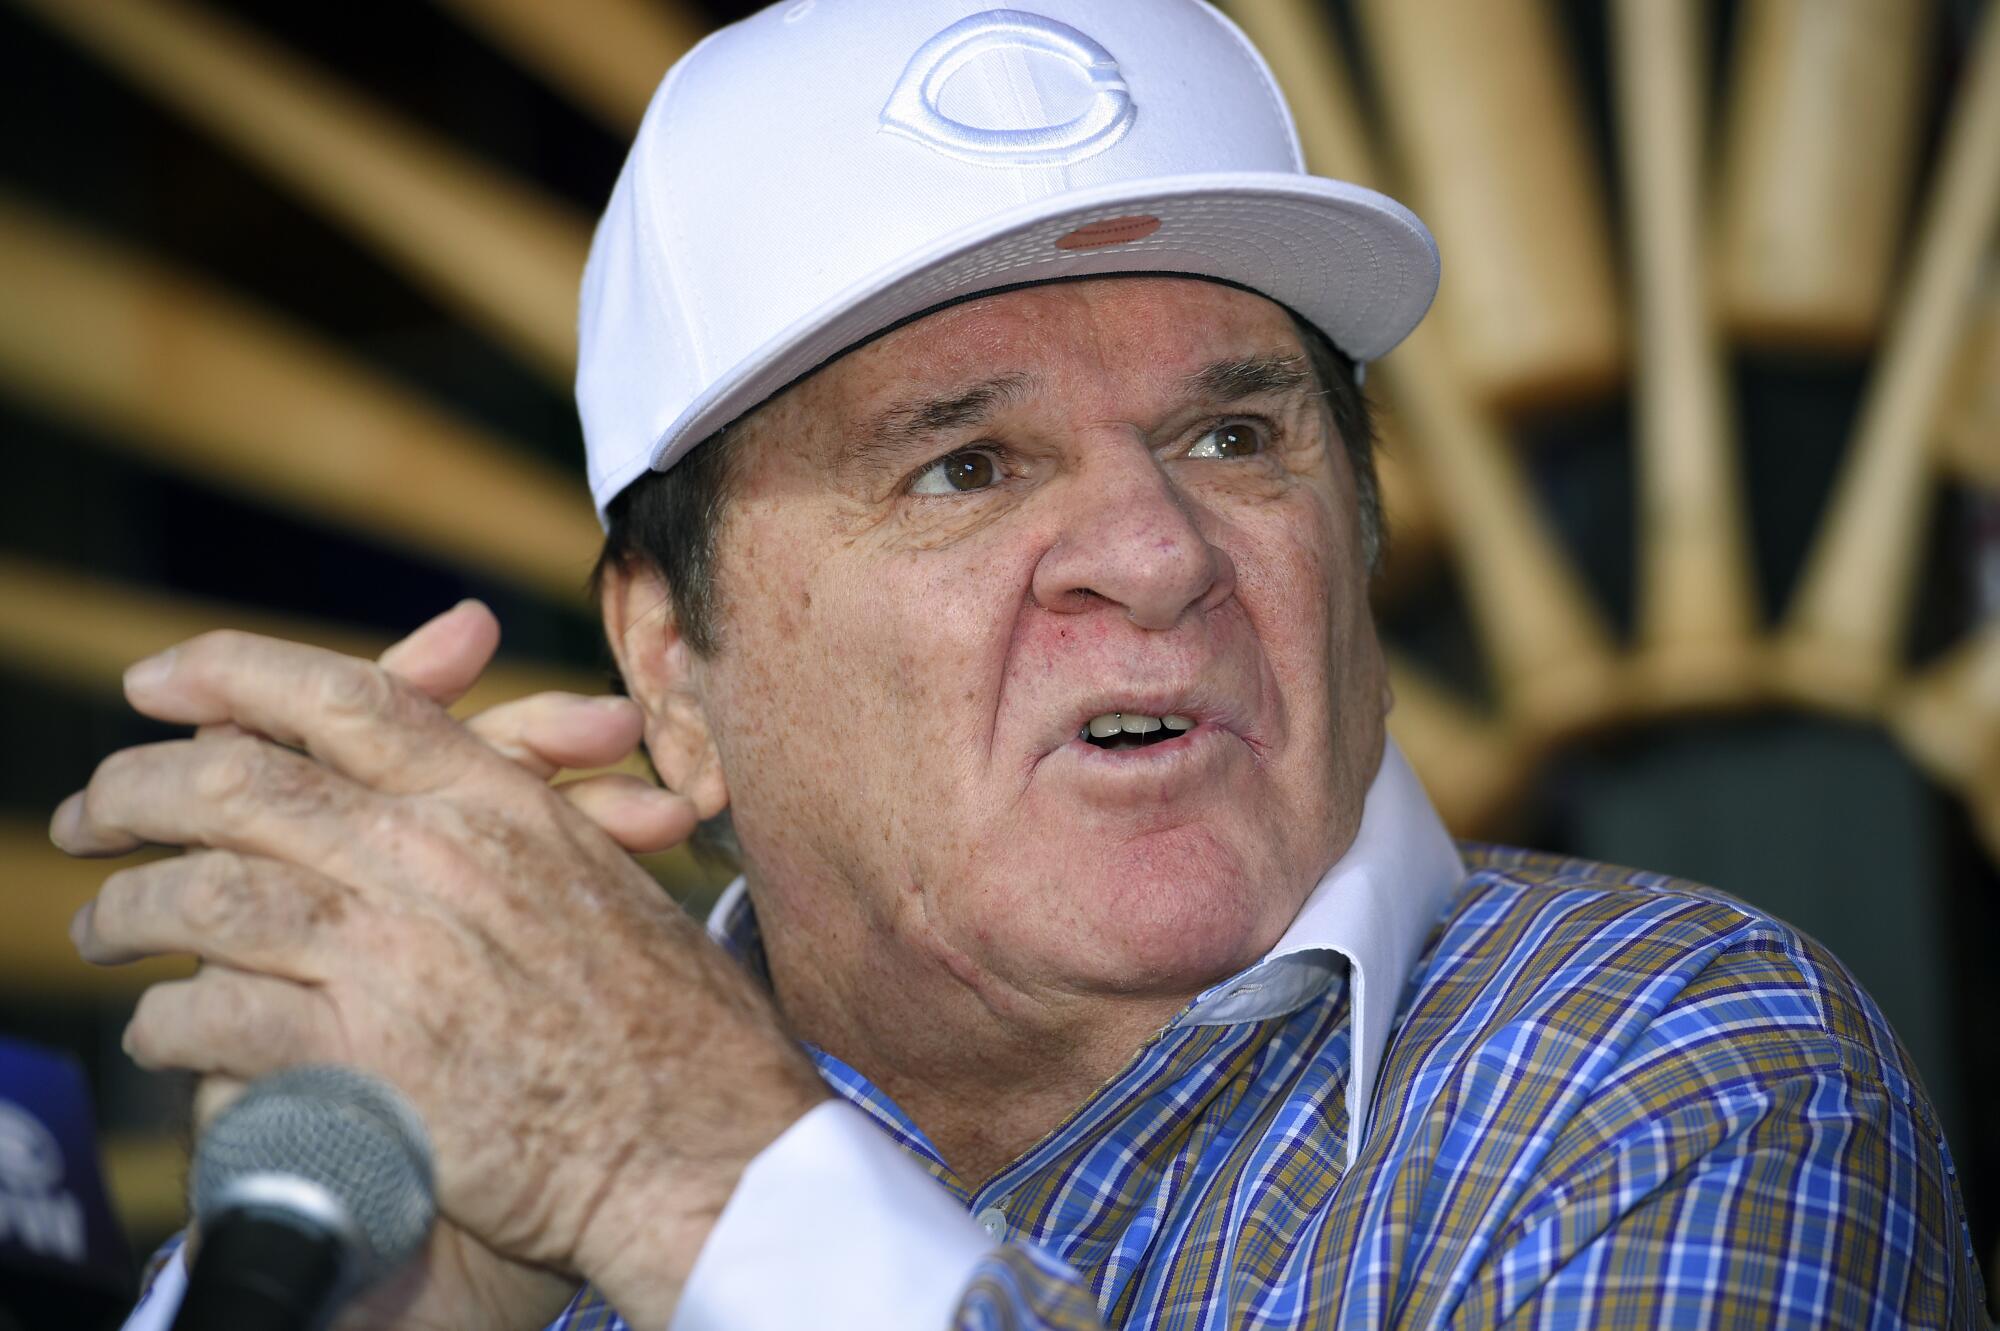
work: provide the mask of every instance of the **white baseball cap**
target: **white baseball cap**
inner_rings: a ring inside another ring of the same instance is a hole
[[[648,469],[665,470],[704,438],[842,352],[906,320],[968,296],[1028,283],[1114,273],[1188,274],[1232,282],[1291,308],[1358,363],[1380,357],[1410,332],[1429,306],[1439,278],[1436,245],[1416,216],[1379,192],[1306,174],[1292,120],[1264,61],[1236,27],[1202,0],[1023,0],[1035,9],[985,8],[975,0],[786,0],[709,36],[674,66],[653,99],[596,232],[582,286],[577,394],[597,510]]]

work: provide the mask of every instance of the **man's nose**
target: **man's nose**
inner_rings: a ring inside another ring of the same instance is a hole
[[[1079,613],[1103,601],[1122,607],[1133,623],[1147,630],[1173,629],[1191,609],[1200,613],[1226,601],[1235,589],[1235,569],[1228,555],[1204,536],[1191,505],[1146,449],[1136,443],[1099,456],[1068,487],[1061,532],[1037,565],[1031,589],[1038,604],[1060,613]]]

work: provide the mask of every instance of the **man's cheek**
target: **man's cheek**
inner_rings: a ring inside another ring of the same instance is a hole
[[[1231,552],[1236,564],[1240,595],[1252,601],[1256,617],[1280,637],[1316,637],[1315,629],[1337,614],[1343,603],[1365,598],[1365,588],[1357,579],[1347,578],[1341,562],[1329,548],[1329,537],[1312,523],[1276,526],[1239,553]]]

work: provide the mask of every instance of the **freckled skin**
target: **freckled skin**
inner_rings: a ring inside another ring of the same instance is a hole
[[[718,536],[721,643],[712,658],[689,660],[689,683],[725,780],[783,1011],[795,1031],[853,1063],[899,1099],[969,1179],[988,1176],[1055,1124],[1196,993],[1267,951],[1352,837],[1383,746],[1384,668],[1368,609],[1353,481],[1328,413],[1311,389],[1217,404],[1187,397],[1183,381],[1222,358],[1305,354],[1283,310],[1258,296],[1195,279],[1125,278],[1034,287],[966,303],[910,324],[844,357],[760,408],[743,436],[739,489]],[[1163,690],[1213,719],[1174,763],[1121,769],[1071,742],[1089,700]],[[978,424],[940,432],[908,455],[839,468],[842,447],[889,405],[1013,372],[1030,384]],[[999,473],[987,488],[928,496],[908,489],[929,461],[975,445],[992,451]],[[1263,450],[1246,456],[1188,456],[1216,424],[1262,419]],[[687,748],[686,734],[654,725],[651,745]]]

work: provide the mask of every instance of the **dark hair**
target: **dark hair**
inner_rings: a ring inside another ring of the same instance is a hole
[[[612,500],[606,509],[607,537],[589,582],[593,602],[611,568],[653,568],[667,584],[679,630],[692,652],[711,656],[719,644],[716,542],[736,470],[739,437],[747,417],[741,417],[703,440],[666,472],[646,472]],[[1355,484],[1365,558],[1372,573],[1381,564],[1384,527],[1374,456],[1375,434],[1368,400],[1356,380],[1354,364],[1319,330],[1294,314],[1292,319],[1348,457]],[[725,811],[700,827],[689,845],[699,857],[736,863],[741,861]],[[614,668],[614,687],[623,689]]]
[[[607,536],[588,583],[594,602],[611,568],[656,568],[668,586],[679,631],[695,654],[711,656],[717,645],[716,623],[717,599],[714,563],[716,541],[735,470],[735,442],[745,421],[740,418],[707,437],[666,472],[647,471],[616,496],[606,508]]]

